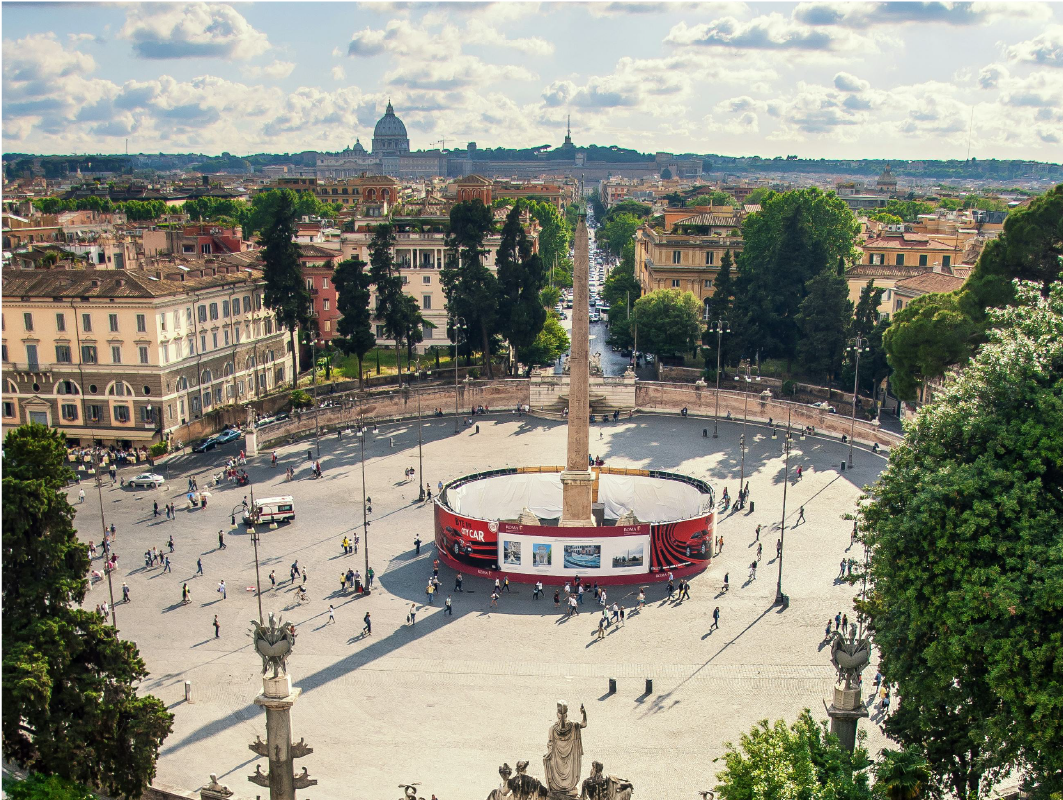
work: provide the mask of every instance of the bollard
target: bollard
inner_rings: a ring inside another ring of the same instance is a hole
[[[754,512],[754,501],[750,501],[749,504],[749,514],[755,513]]]
[[[393,437],[389,437],[390,446],[393,448],[394,446],[394,442]]]
[[[842,460],[840,467],[840,471],[844,472],[846,469],[846,461]]]
[[[192,695],[192,683],[189,679],[184,682],[185,697],[185,701],[189,703],[193,703],[194,701]]]
[[[645,694],[648,695],[653,693],[653,682],[652,678],[647,678],[645,682]]]
[[[703,428],[703,438],[708,438],[708,435],[707,428]]]
[[[480,432],[478,423],[475,427],[475,431],[477,435]]]
[[[608,682],[609,686],[609,694],[616,694],[617,689],[616,682],[615,678],[610,678]]]

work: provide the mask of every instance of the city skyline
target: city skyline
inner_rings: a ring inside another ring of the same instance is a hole
[[[964,159],[1007,158],[1059,161],[1063,106],[1063,5],[1043,3],[653,3],[454,3],[64,4],[4,4],[3,137],[5,152],[110,153],[133,152],[253,153],[343,149],[359,139],[366,147],[389,99],[406,124],[413,150],[446,147],[560,146],[570,114],[575,144],[619,145],[637,150],[819,158]]]

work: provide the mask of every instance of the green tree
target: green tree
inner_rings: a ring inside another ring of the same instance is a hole
[[[571,243],[571,234],[567,222],[552,203],[522,199],[514,208],[527,211],[540,224],[539,241],[539,255],[546,269],[556,271],[554,276],[556,284],[571,286],[571,261],[568,254]]]
[[[950,366],[964,362],[971,354],[970,341],[977,327],[960,308],[957,293],[923,295],[895,314],[890,327],[884,332],[883,343],[889,366],[893,369],[892,388],[897,397],[910,402],[916,400],[925,381],[943,375]]]
[[[33,773],[23,780],[10,780],[4,779],[3,788],[8,800],[98,800],[97,795],[81,784],[61,778],[55,775],[44,775],[40,773]]]
[[[661,355],[672,355],[691,352],[697,345],[702,332],[701,305],[691,292],[682,292],[677,289],[664,289],[648,293],[633,304],[631,324],[637,327],[637,339],[641,351]]]
[[[393,226],[389,223],[382,223],[374,227],[369,247],[370,253],[370,265],[369,276],[376,289],[376,306],[373,315],[381,322],[385,336],[394,340],[397,370],[401,375],[401,347],[406,325],[406,314],[402,278],[394,262],[393,250],[396,240]]]
[[[918,748],[929,763],[936,792],[947,789],[965,800],[986,796],[990,787],[1008,770],[1021,765],[1051,791],[1059,791],[1063,765],[1063,629],[1058,625],[1063,571],[1059,533],[1063,515],[1063,327],[1063,284],[1053,284],[1046,298],[1037,283],[1017,287],[1017,306],[990,311],[990,337],[966,369],[951,379],[907,429],[903,444],[892,450],[888,466],[870,490],[870,501],[862,511],[861,534],[870,551],[868,612],[884,677],[903,699],[886,723],[886,734],[903,745]]]
[[[907,200],[889,199],[885,207],[884,213],[901,218],[904,222],[915,222],[919,215],[933,213],[933,207],[930,203],[912,200]]]
[[[463,319],[469,330],[478,332],[482,349],[484,368],[488,378],[494,378],[491,362],[492,341],[498,332],[498,297],[497,280],[484,263],[485,250],[484,241],[493,228],[493,219],[490,210],[478,199],[458,203],[451,209],[449,230],[447,236],[447,266],[440,273],[450,317]]]
[[[752,205],[762,204],[769,195],[775,193],[771,189],[764,187],[759,187],[755,189],[746,197],[745,204]]]
[[[862,744],[851,755],[828,730],[825,723],[816,723],[806,708],[796,722],[788,727],[781,719],[770,725],[764,719],[748,733],[742,735],[738,747],[728,742],[723,759],[725,767],[717,776],[717,793],[722,800],[786,800],[793,798],[812,800],[871,800],[867,769],[870,763]]]
[[[138,696],[137,685],[148,674],[134,644],[118,639],[116,631],[97,615],[77,607],[86,597],[89,562],[86,546],[79,542],[72,523],[75,511],[67,502],[65,488],[72,475],[66,464],[65,436],[54,430],[35,424],[16,428],[5,437],[3,485],[3,636],[2,723],[4,755],[28,769],[128,797],[138,797],[154,776],[158,747],[171,730],[173,718],[161,701],[150,695]]]
[[[762,200],[760,212],[747,216],[743,223],[744,248],[738,259],[738,272],[735,282],[735,304],[731,322],[736,348],[747,354],[760,353],[760,358],[785,358],[789,362],[795,355],[799,335],[797,316],[811,279],[841,259],[846,264],[855,263],[855,239],[860,227],[851,212],[838,197],[811,188],[778,194],[770,193]]]
[[[363,386],[363,357],[377,344],[372,329],[372,316],[370,305],[372,280],[366,270],[367,263],[356,257],[339,262],[332,277],[337,291],[336,309],[341,315],[337,323],[337,331],[340,335],[335,341],[336,346],[344,353],[355,356],[358,362],[359,385]]]
[[[719,337],[714,331],[715,324],[722,320],[726,322],[730,320],[734,299],[734,284],[732,276],[733,259],[729,248],[721,260],[720,268],[714,281],[714,289],[707,308],[707,319],[708,325],[702,335],[703,355],[707,369],[715,370],[718,362],[716,348],[720,346],[719,363],[724,366],[729,363],[727,356],[730,349],[730,337]]]
[[[549,315],[540,331],[533,342],[527,348],[522,356],[523,362],[529,365],[544,365],[553,363],[563,354],[568,351],[570,344],[569,336],[558,320],[554,315]]]
[[[266,307],[274,311],[278,323],[289,329],[293,358],[292,388],[297,385],[299,361],[296,343],[296,332],[299,327],[307,328],[310,322],[311,306],[310,294],[302,275],[299,248],[294,239],[296,233],[294,204],[294,196],[287,190],[280,192],[276,203],[272,208],[273,215],[262,231],[264,288],[263,300]]]
[[[689,207],[706,206],[727,206],[738,207],[737,199],[725,191],[715,190],[707,194],[699,194],[689,198],[685,201],[684,205]]]
[[[927,788],[931,777],[929,765],[924,757],[915,748],[908,748],[899,751],[891,750],[883,750],[878,761],[874,766],[875,779],[874,794],[886,800],[920,800]]]
[[[515,207],[509,214],[501,234],[501,242],[496,254],[496,267],[498,294],[497,304],[500,332],[516,350],[517,361],[526,362],[525,352],[535,341],[542,329],[547,317],[540,295],[545,282],[545,271],[542,259],[534,252],[521,220],[521,210]]]
[[[844,276],[844,263],[840,261],[836,269],[826,268],[810,280],[806,286],[806,295],[799,308],[796,320],[800,336],[797,348],[797,355],[802,366],[808,375],[824,377],[828,383],[835,377],[841,364],[847,336],[853,315],[853,304],[848,297],[848,284]]]
[[[901,217],[890,213],[882,212],[878,212],[869,216],[869,220],[879,222],[888,225],[901,225],[904,221]]]
[[[413,351],[415,346],[424,340],[423,330],[425,326],[435,327],[424,318],[418,302],[411,296],[404,293],[401,298],[399,308],[399,317],[402,334],[401,339],[405,342],[407,353],[407,368],[413,360]]]
[[[610,216],[607,220],[599,229],[596,239],[607,251],[619,258],[625,245],[632,241],[635,232],[642,223],[641,219],[633,214],[622,213],[614,216]]]
[[[873,286],[875,281],[871,280],[862,288],[851,325],[850,336],[864,336],[866,352],[860,355],[860,391],[872,397],[876,396],[877,389],[888,375],[890,370],[882,339],[890,323],[886,320],[880,320],[878,309],[885,289]],[[843,384],[848,387],[855,377],[855,352],[848,351],[842,373]]]
[[[633,339],[628,310],[629,306],[637,301],[641,294],[641,287],[635,276],[634,242],[630,241],[623,247],[618,264],[609,273],[603,286],[602,297],[608,305],[609,344],[621,348],[632,348]]]
[[[539,292],[539,300],[544,309],[552,309],[557,305],[561,297],[561,290],[555,286],[546,286]]]

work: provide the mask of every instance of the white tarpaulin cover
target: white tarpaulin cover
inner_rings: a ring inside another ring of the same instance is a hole
[[[562,485],[559,473],[523,473],[498,476],[468,482],[447,492],[448,503],[455,513],[481,519],[516,519],[525,507],[541,519],[557,519],[562,513]],[[709,497],[690,484],[663,478],[601,474],[597,500],[605,505],[604,514],[607,519],[614,519],[631,510],[641,523],[666,522],[695,517],[707,510]]]

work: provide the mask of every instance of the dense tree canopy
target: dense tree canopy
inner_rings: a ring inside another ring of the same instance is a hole
[[[450,315],[463,320],[471,335],[475,332],[479,337],[485,372],[489,378],[493,376],[491,364],[492,341],[498,330],[498,292],[497,279],[485,264],[485,240],[494,227],[491,210],[478,199],[458,203],[451,209],[449,230],[447,236],[447,266],[440,273]]]
[[[843,265],[839,264],[838,269],[826,268],[809,280],[806,286],[806,295],[799,308],[796,320],[800,334],[797,349],[797,355],[805,374],[817,377],[822,376],[828,383],[834,378],[840,367],[853,312],[853,304],[848,298],[848,284],[842,273]]]
[[[790,727],[780,720],[771,725],[764,719],[748,733],[742,735],[738,746],[728,743],[723,759],[725,767],[718,775],[717,793],[722,800],[871,800],[868,779],[869,757],[861,744],[851,755],[827,729],[825,723],[816,723],[807,708]]]
[[[637,326],[637,340],[640,351],[660,355],[672,355],[692,352],[699,343],[702,329],[701,304],[691,292],[682,292],[677,289],[662,289],[645,295],[633,304],[631,322],[633,329]]]
[[[275,312],[278,323],[289,329],[293,356],[293,389],[298,381],[298,353],[296,345],[296,332],[299,327],[308,328],[311,317],[311,298],[302,274],[299,245],[295,243],[296,223],[295,197],[292,192],[285,190],[276,193],[276,201],[268,206],[269,215],[264,219],[261,238],[263,247],[263,274],[265,285],[263,300],[266,307]]]
[[[119,639],[115,630],[96,614],[78,608],[87,591],[88,553],[73,529],[74,510],[66,500],[65,487],[70,478],[63,434],[41,425],[26,425],[9,432],[4,444],[3,505],[3,646],[2,719],[4,756],[29,769],[129,797],[138,797],[154,776],[159,745],[171,730],[173,718],[161,701],[151,695],[137,696],[137,684],[148,675],[135,644]]]
[[[862,288],[851,325],[850,337],[861,336],[864,340],[864,352],[860,355],[859,370],[859,392],[874,397],[878,388],[890,371],[883,344],[883,336],[889,325],[888,319],[879,319],[878,308],[885,290],[875,286],[873,279]],[[856,363],[855,352],[849,349],[842,371],[842,379],[845,386],[851,386],[856,377],[855,372]]]
[[[599,228],[596,238],[600,245],[615,257],[619,258],[625,245],[632,240],[635,232],[643,222],[640,218],[630,213],[620,213],[609,217]]]
[[[634,304],[641,295],[641,287],[635,276],[634,241],[629,241],[623,248],[618,264],[611,270],[606,278],[602,291],[602,298],[608,306],[609,344],[623,348],[631,348],[633,341],[628,312],[629,303]]]
[[[533,342],[525,350],[522,355],[523,362],[529,365],[546,365],[554,362],[570,348],[570,340],[568,334],[555,316],[550,314]]]
[[[830,265],[853,263],[856,257],[855,240],[860,226],[847,206],[836,196],[811,188],[764,196],[761,211],[750,215],[743,222],[744,249],[738,258],[734,311],[731,322],[736,342],[736,355],[752,357],[759,352],[761,358],[794,358],[800,337],[797,321],[799,309],[808,292],[809,281]]]
[[[1046,299],[1039,284],[1023,284],[1016,290],[1019,305],[991,312],[989,342],[916,418],[901,445],[892,451],[888,468],[870,490],[871,501],[862,512],[861,534],[871,551],[868,610],[886,681],[896,685],[902,701],[887,722],[886,733],[903,744],[919,748],[930,764],[937,787],[954,791],[959,798],[984,797],[993,781],[1015,764],[1025,767],[1037,783],[1059,792],[1063,765],[1063,628],[1059,623],[1063,593],[1063,552],[1060,547],[1063,501],[1063,285],[1055,283]]]
[[[546,320],[547,313],[541,301],[540,293],[545,283],[546,274],[543,262],[539,255],[533,251],[531,242],[524,229],[519,208],[513,208],[509,214],[502,230],[500,246],[496,255],[496,267],[500,332],[516,350],[518,361],[525,362],[524,353],[538,337]]]
[[[364,376],[362,361],[364,357],[375,345],[376,339],[373,333],[370,305],[372,279],[366,270],[367,263],[356,257],[342,261],[334,270],[333,280],[337,293],[336,309],[341,316],[337,322],[338,337],[333,341],[342,352],[355,356],[358,362],[360,384]]]

